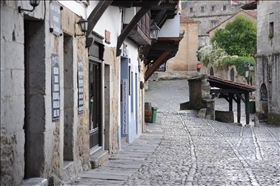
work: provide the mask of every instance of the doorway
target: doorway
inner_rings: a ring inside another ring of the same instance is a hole
[[[90,144],[90,148],[91,150],[97,147],[102,145],[102,121],[101,114],[102,116],[101,98],[102,100],[101,91],[101,64],[93,61],[89,59],[89,97],[90,95],[89,103],[89,107],[90,111],[89,116],[89,126]]]
[[[45,29],[43,21],[36,21],[24,20],[24,61],[25,77],[24,81],[25,111],[24,126],[23,126],[25,135],[24,154],[25,165],[24,169],[24,177],[25,179],[33,177],[41,177],[40,173],[42,169],[44,161],[44,153],[45,138],[44,140],[45,126],[46,122],[45,121],[45,94],[46,82],[45,78],[46,74],[45,51],[45,43],[43,42],[45,38]]]

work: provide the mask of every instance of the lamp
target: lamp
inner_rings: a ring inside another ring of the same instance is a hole
[[[88,29],[88,21],[82,18],[75,24],[78,24],[80,28],[83,33],[84,34],[76,34],[75,32],[75,37],[78,36],[84,36]]]
[[[252,71],[254,70],[254,65],[250,64],[249,65],[249,70]]]
[[[158,36],[158,33],[160,29],[157,25],[156,22],[153,22],[150,27],[150,38],[153,40],[157,40]]]
[[[22,9],[20,5],[18,8],[19,13],[22,13],[22,11],[26,11],[31,12],[35,10],[35,6],[36,7],[39,5],[40,1],[41,0],[29,0],[30,5],[34,8],[30,10],[26,9]]]

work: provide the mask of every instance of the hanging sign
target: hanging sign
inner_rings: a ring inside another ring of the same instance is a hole
[[[59,36],[61,35],[60,24],[60,15],[61,7],[57,4],[59,3],[54,2],[51,2],[50,5],[50,19],[49,17],[50,23],[50,33],[51,31],[54,35]]]
[[[52,66],[52,77],[51,81],[52,85],[52,121],[54,121],[59,120],[60,114],[60,76],[59,63],[59,59],[57,54],[52,54],[51,58]]]
[[[122,82],[122,134],[127,134],[128,115],[128,81],[127,79],[123,79]]]
[[[84,109],[84,79],[83,68],[83,64],[81,60],[78,60],[78,73],[77,77],[78,81],[77,83],[78,87],[78,112],[79,114],[83,113]]]

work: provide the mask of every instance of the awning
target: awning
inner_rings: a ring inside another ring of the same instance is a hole
[[[208,80],[211,87],[215,87],[215,89],[210,89],[210,93],[218,93],[229,102],[229,111],[232,111],[232,100],[234,100],[237,104],[237,119],[240,124],[241,112],[241,99],[245,104],[246,124],[249,124],[249,93],[255,91],[257,87],[249,85],[235,82],[212,76],[208,76]]]

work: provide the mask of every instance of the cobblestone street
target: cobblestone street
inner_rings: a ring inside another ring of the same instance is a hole
[[[244,105],[242,105],[241,122],[243,125],[232,124],[197,118],[197,111],[179,111],[180,103],[189,101],[188,94],[188,80],[165,80],[167,81],[149,82],[149,89],[145,95],[145,102],[151,102],[153,107],[158,107],[157,120],[155,124],[151,123],[147,123],[147,130],[143,135],[133,143],[126,146],[118,153],[111,156],[108,162],[96,169],[80,174],[76,180],[70,183],[70,185],[124,185],[128,186],[143,185],[188,185],[193,186],[197,185],[222,186],[232,185],[249,186],[272,186],[280,185],[280,127],[261,123],[259,127],[253,127],[253,122],[251,121],[250,125],[244,125],[245,121],[244,116]],[[221,110],[228,110],[228,105],[225,99],[221,98],[215,98],[216,103],[215,108]]]

